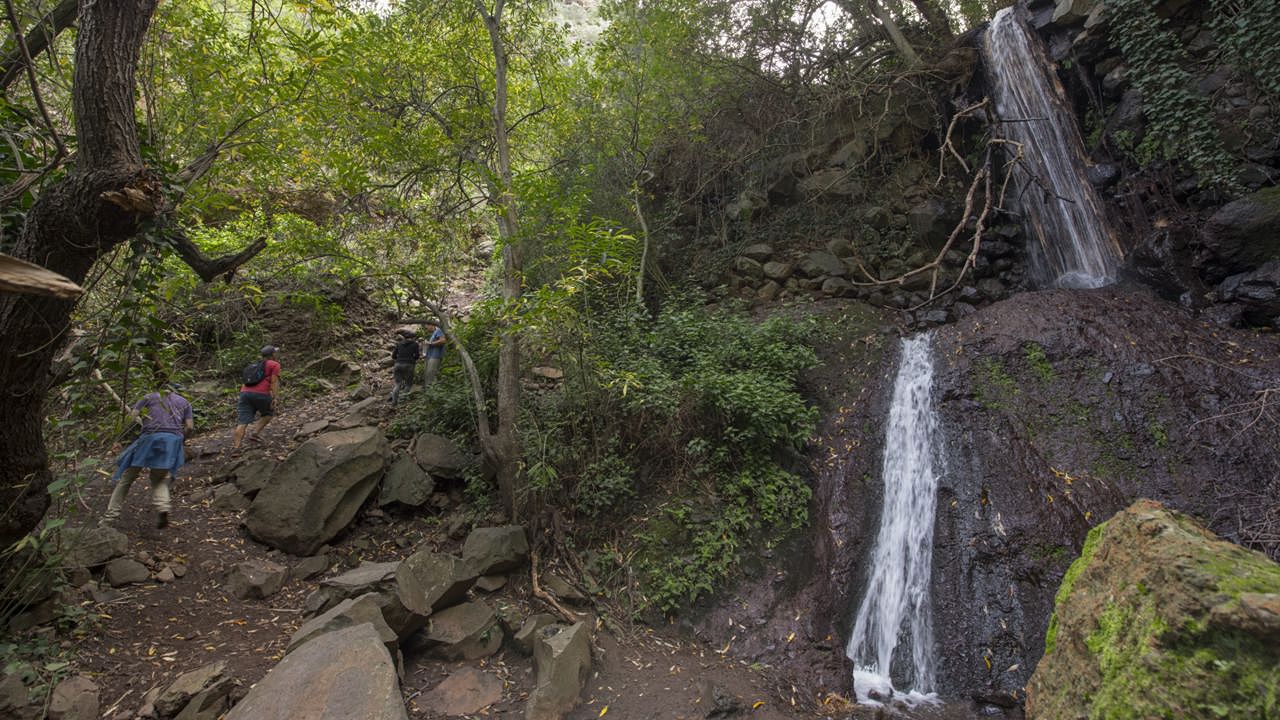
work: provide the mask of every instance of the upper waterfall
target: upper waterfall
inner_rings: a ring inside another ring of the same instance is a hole
[[[1031,31],[1020,18],[1015,6],[1001,10],[990,23],[983,45],[988,82],[1000,123],[1001,138],[1011,143],[1007,153],[1016,159],[1011,201],[1020,208],[1028,235],[1033,268],[1042,283],[1066,287],[1099,287],[1113,282],[1123,254],[1105,218],[1101,202],[1087,177],[1083,144],[1074,118],[1065,106],[1064,93]]]
[[[872,690],[882,698],[894,692],[890,677],[896,676],[919,694],[935,691],[935,660],[930,589],[935,498],[938,482],[937,419],[932,400],[933,368],[928,334],[902,340],[900,363],[894,386],[886,432],[882,471],[884,489],[880,528],[872,555],[867,586],[855,622],[846,653],[855,665],[854,687],[860,701],[871,699]],[[909,643],[911,655],[895,659],[895,650],[903,643]]]

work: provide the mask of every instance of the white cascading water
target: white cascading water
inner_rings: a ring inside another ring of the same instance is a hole
[[[1043,283],[1064,287],[1099,287],[1112,283],[1123,254],[1105,219],[1101,203],[1087,176],[1083,145],[1076,122],[1063,101],[1064,93],[1032,33],[1013,6],[1000,11],[988,26],[983,43],[988,83],[997,110],[1002,138],[1016,144],[1006,149],[1011,156],[1021,148],[1022,159],[1016,166],[1010,201],[1022,210],[1033,268]]]
[[[930,586],[935,505],[941,458],[937,446],[937,419],[932,400],[933,366],[928,333],[901,341],[901,357],[893,391],[882,464],[883,502],[880,528],[872,554],[868,582],[846,651],[854,666],[854,689],[861,703],[895,696],[911,704],[932,700],[935,683],[935,663],[931,613]],[[895,691],[890,678],[895,672],[909,692],[902,696]],[[896,650],[910,650],[910,665],[894,661]]]

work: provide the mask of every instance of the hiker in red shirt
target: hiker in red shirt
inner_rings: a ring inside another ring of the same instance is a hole
[[[237,403],[237,424],[235,428],[232,452],[238,451],[246,437],[247,427],[257,419],[253,432],[247,436],[250,443],[258,443],[262,442],[261,433],[272,419],[274,400],[278,391],[281,366],[274,358],[278,348],[268,345],[261,349],[262,360],[252,363],[244,369],[244,383],[241,387]]]

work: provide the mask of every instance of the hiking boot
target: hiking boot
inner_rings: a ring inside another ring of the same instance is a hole
[[[168,520],[169,513],[162,511],[159,512],[157,521],[156,525],[157,529],[163,529],[167,528],[169,523]]]

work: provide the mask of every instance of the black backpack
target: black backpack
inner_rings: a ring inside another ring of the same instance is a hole
[[[416,362],[420,354],[420,349],[417,341],[412,339],[404,339],[397,346],[392,358],[400,362]]]
[[[242,370],[242,377],[244,385],[251,386],[256,385],[261,382],[266,376],[266,359],[250,363]]]

